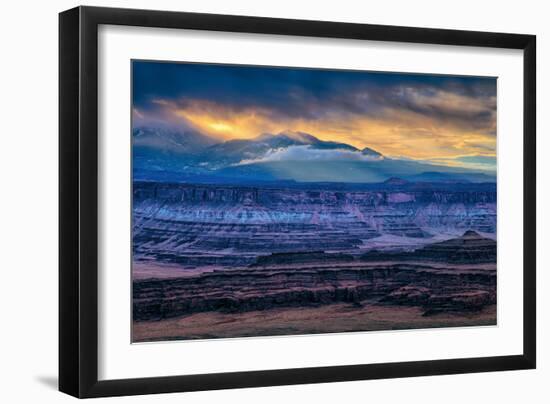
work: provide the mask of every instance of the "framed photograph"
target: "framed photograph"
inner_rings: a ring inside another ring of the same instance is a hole
[[[60,13],[60,261],[59,390],[79,398],[433,375],[536,368],[535,157],[536,41],[533,35],[478,32],[173,12],[80,7]]]

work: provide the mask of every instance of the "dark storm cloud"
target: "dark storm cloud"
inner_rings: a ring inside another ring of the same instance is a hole
[[[191,102],[204,101],[213,106],[237,113],[245,109],[259,108],[267,112],[272,119],[302,119],[311,120],[334,116],[346,117],[352,115],[377,116],[399,112],[407,112],[466,128],[479,129],[493,133],[496,107],[496,79],[484,78],[407,74],[377,73],[351,71],[241,66],[185,63],[168,63],[133,61],[133,106],[143,112],[160,108],[155,100],[169,101],[179,108],[186,108]]]

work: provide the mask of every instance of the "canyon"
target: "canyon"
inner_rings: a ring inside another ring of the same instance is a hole
[[[209,266],[240,266],[252,264],[258,256],[278,252],[323,251],[337,251],[360,254],[381,243],[386,243],[391,248],[412,247],[457,236],[470,229],[492,238],[496,232],[496,190],[493,184],[473,184],[453,190],[448,184],[415,186],[371,185],[369,189],[334,190],[323,184],[306,189],[287,187],[173,184],[150,182],[135,182],[133,190],[133,245],[134,259],[177,263],[186,267]]]
[[[496,324],[496,190],[495,183],[415,183],[394,178],[383,183],[372,184],[288,183],[260,184],[198,184],[137,181],[133,185],[133,296],[134,342],[168,339],[213,338],[258,335],[300,334],[321,327],[298,314],[307,310],[332,316],[331,332],[444,326],[487,325]],[[278,311],[288,318],[302,318],[290,330],[282,331]],[[399,314],[400,321],[379,321],[381,312]],[[233,325],[235,320],[250,324],[240,331]],[[326,307],[341,308],[346,314],[340,317]],[[230,326],[222,327],[213,319],[226,318]],[[251,320],[258,316],[265,319],[257,323]],[[197,319],[202,319],[197,330]]]

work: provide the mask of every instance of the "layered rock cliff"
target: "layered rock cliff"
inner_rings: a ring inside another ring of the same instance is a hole
[[[329,267],[320,266],[266,267],[255,269],[227,270],[204,273],[196,276],[173,279],[150,279],[133,282],[133,316],[136,321],[159,320],[198,312],[219,311],[237,311],[264,310],[283,307],[303,307],[345,302],[356,305],[371,304],[391,304],[423,307],[426,315],[443,311],[448,312],[474,311],[496,302],[496,270],[467,267],[446,269],[418,264],[398,264],[382,263],[375,265],[352,265],[343,263]]]
[[[219,266],[232,266],[249,265],[259,256],[275,253],[325,251],[359,253],[368,246],[370,240],[383,235],[389,235],[421,240],[443,233],[464,231],[470,229],[486,233],[496,233],[496,189],[475,184],[452,187],[447,184],[439,187],[409,184],[383,184],[365,189],[337,190],[326,187],[278,187],[174,184],[139,182],[133,185],[133,238],[135,259],[151,259],[176,263],[186,266],[214,265]]]

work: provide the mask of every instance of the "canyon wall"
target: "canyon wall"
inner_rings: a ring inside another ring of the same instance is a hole
[[[432,186],[409,184],[401,186],[373,185],[366,189],[338,190],[327,186],[287,187],[172,184],[148,182],[136,182],[133,189],[133,237],[134,259],[150,259],[175,263],[186,266],[239,266],[253,264],[257,257],[276,252],[337,251],[358,254],[369,248],[369,242],[383,236],[405,238],[420,245],[443,233],[458,235],[467,230],[474,230],[487,234],[496,234],[496,190],[493,185],[465,184]]]

